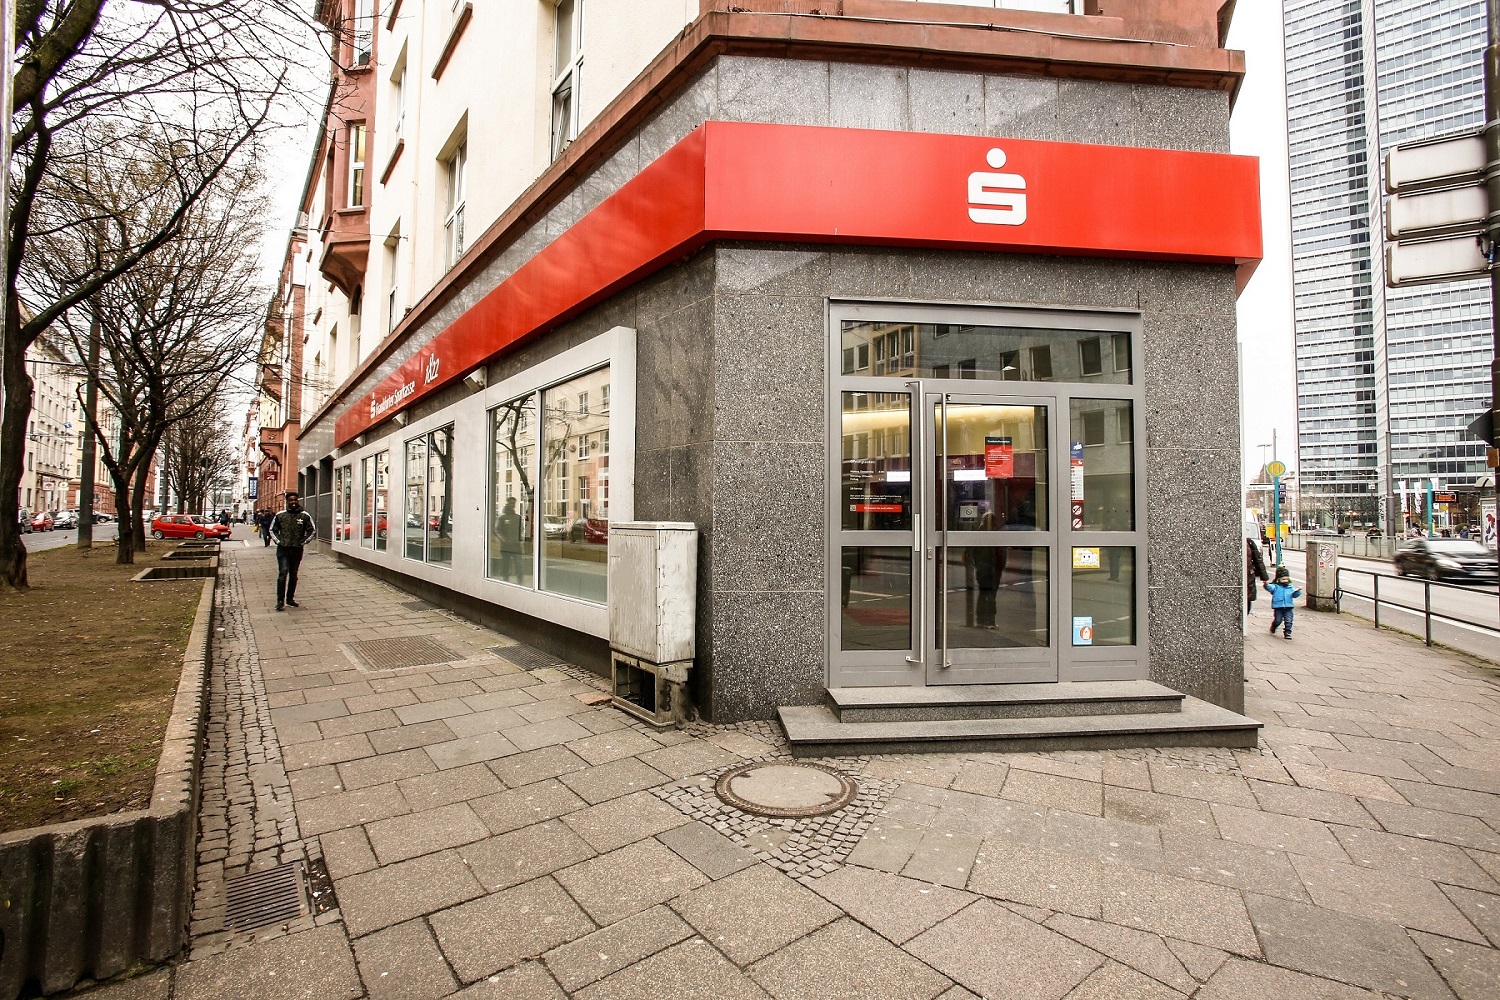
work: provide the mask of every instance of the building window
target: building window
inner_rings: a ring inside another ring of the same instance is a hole
[[[1030,348],[1030,355],[1032,371],[1032,381],[1047,381],[1052,379],[1053,375],[1051,353],[1051,348],[1047,344]]]
[[[1119,372],[1130,372],[1132,368],[1131,346],[1129,334],[1119,333],[1112,336],[1112,348],[1114,359],[1114,371]]]
[[[356,0],[352,25],[351,40],[354,66],[363,67],[370,63],[373,52],[374,25],[373,0]]]
[[[587,435],[582,435],[578,441],[578,447],[577,458],[581,460],[587,460],[590,456],[590,442]],[[581,412],[580,416],[586,415]]]
[[[580,416],[587,416],[589,412],[589,399],[587,391],[580,393],[579,397],[578,412]]]
[[[452,509],[453,497],[451,487],[453,426],[449,425],[405,442],[406,501],[405,505],[404,554],[406,558],[438,565],[452,565]]]
[[[1103,369],[1102,364],[1101,342],[1097,336],[1079,341],[1081,375],[1086,376],[1094,376],[1102,374]]]
[[[583,36],[584,0],[558,0],[556,9],[555,32],[554,76],[552,92],[551,158],[556,159],[578,133],[579,112],[578,108],[583,58]]]
[[[349,177],[348,208],[364,207],[365,203],[366,158],[367,132],[365,122],[351,124],[348,131],[349,153]]]
[[[451,269],[464,252],[464,214],[466,195],[465,181],[467,154],[467,141],[461,143],[446,164],[446,192],[444,234],[444,249],[445,269]]]
[[[392,78],[392,108],[393,122],[391,132],[391,140],[392,144],[401,139],[403,131],[406,106],[406,81],[407,69],[404,60]]]

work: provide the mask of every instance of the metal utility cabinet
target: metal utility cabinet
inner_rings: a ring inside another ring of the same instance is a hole
[[[608,582],[612,693],[614,705],[661,728],[688,718],[686,684],[695,654],[696,626],[696,578],[698,533],[695,525],[688,522],[621,522],[609,524]]]

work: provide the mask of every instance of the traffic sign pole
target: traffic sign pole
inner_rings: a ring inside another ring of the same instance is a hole
[[[1273,520],[1276,539],[1276,564],[1279,568],[1283,563],[1282,538],[1282,526],[1280,512],[1280,503],[1281,493],[1280,480],[1286,469],[1284,463],[1273,461],[1267,468],[1273,478]]]

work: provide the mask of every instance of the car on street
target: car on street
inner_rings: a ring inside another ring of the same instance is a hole
[[[152,519],[150,533],[154,539],[175,538],[194,538],[198,539],[211,538],[227,539],[230,535],[230,528],[211,522],[200,516],[180,514],[175,515],[165,514]]]
[[[18,526],[21,533],[30,533],[33,531],[32,524],[32,515],[26,509],[22,508],[18,510]]]
[[[581,517],[575,520],[570,527],[569,536],[570,541],[580,541],[595,544],[607,544],[608,523],[606,519]]]
[[[65,510],[54,513],[54,527],[60,529],[75,529],[78,525],[78,512],[75,510]]]
[[[31,526],[33,531],[51,531],[54,527],[54,521],[51,513],[45,512],[39,512],[33,516]]]
[[[1495,553],[1477,541],[1452,538],[1417,538],[1395,552],[1394,561],[1397,574],[1417,576],[1432,580],[1452,580],[1460,582],[1495,582],[1500,579],[1500,564]]]
[[[375,537],[386,538],[388,533],[388,517],[386,511],[378,511],[373,526]],[[345,540],[353,539],[353,526],[349,523],[336,523],[335,528],[335,537]],[[364,538],[372,538],[372,515],[365,515],[363,519],[363,528],[362,533]],[[408,520],[409,527],[411,519]]]
[[[544,536],[549,539],[563,540],[568,537],[570,526],[568,521],[558,515],[542,515],[542,524]]]

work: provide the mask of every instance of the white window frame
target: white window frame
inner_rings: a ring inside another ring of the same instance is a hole
[[[364,67],[369,65],[373,59],[375,25],[374,0],[355,0],[354,14],[351,20],[351,46],[352,62],[355,67]]]
[[[554,0],[554,72],[551,93],[551,159],[555,160],[578,135],[580,119],[581,75],[584,61],[583,40],[585,0]],[[560,64],[561,51],[562,12],[565,4],[572,5],[572,16],[569,28],[567,59]],[[565,93],[566,105],[559,107]]]
[[[348,172],[346,196],[346,206],[350,208],[364,208],[368,193],[368,170],[369,134],[366,121],[349,122],[347,131],[348,155]]]
[[[466,137],[445,161],[446,171],[446,192],[444,226],[444,251],[445,271],[451,269],[462,256],[464,251],[464,214],[466,201],[467,143]]]

